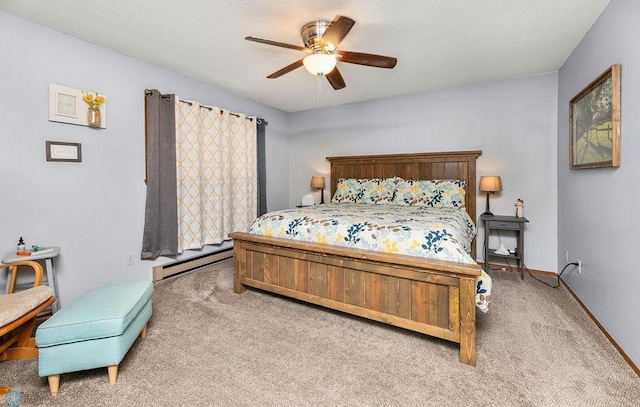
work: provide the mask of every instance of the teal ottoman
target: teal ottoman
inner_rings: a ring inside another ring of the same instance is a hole
[[[116,384],[118,366],[139,334],[143,339],[146,334],[146,325],[152,314],[152,304],[153,284],[148,281],[111,284],[104,286],[77,299],[60,310],[36,329],[36,343],[39,354],[39,377],[47,376],[51,395],[57,395],[59,386],[60,374],[103,367],[107,367],[110,385]]]

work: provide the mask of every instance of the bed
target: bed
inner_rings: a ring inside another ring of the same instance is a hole
[[[482,274],[481,268],[473,260],[469,262],[435,259],[327,244],[310,242],[244,232],[235,232],[230,235],[234,241],[234,292],[240,294],[250,287],[266,291],[454,342],[459,344],[460,363],[476,366],[476,278]],[[331,194],[333,198],[340,179],[388,179],[396,177],[406,180],[460,180],[465,182],[464,208],[470,219],[476,220],[476,160],[482,151],[328,157],[331,167]],[[475,260],[475,247],[472,243],[470,257]]]

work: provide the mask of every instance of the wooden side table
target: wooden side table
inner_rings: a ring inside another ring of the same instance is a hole
[[[525,217],[508,216],[481,215],[480,220],[484,222],[484,259],[485,265],[488,269],[488,262],[490,257],[496,257],[505,259],[508,263],[509,259],[516,261],[522,279],[524,279],[523,269],[524,267],[524,225],[529,222]],[[517,245],[513,253],[505,254],[496,253],[496,249],[489,249],[489,237],[492,230],[503,230],[516,232],[517,238]]]
[[[8,264],[19,261],[32,260],[44,260],[45,264],[45,269],[47,276],[47,284],[51,289],[56,299],[52,306],[52,313],[58,312],[59,305],[57,293],[57,286],[55,276],[55,271],[53,262],[53,258],[57,257],[59,253],[59,247],[52,247],[53,250],[42,254],[33,254],[29,256],[18,256],[15,251],[8,252],[2,260],[2,263]],[[4,293],[8,293],[8,283]],[[0,264],[0,269],[4,267]]]

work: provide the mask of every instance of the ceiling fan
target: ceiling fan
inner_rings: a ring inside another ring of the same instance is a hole
[[[336,65],[337,61],[355,64],[390,69],[394,68],[397,62],[397,58],[372,54],[336,50],[338,45],[347,35],[355,23],[353,19],[338,15],[331,21],[319,20],[307,23],[301,29],[301,36],[305,47],[265,39],[248,36],[246,40],[305,52],[310,54],[266,77],[273,80],[304,65],[309,72],[318,76],[325,76],[335,90],[343,89],[346,85],[342,76]]]

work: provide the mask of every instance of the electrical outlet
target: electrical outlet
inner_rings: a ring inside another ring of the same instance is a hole
[[[581,274],[582,272],[582,264],[580,259],[577,259],[578,267],[578,273]]]
[[[569,260],[569,254],[568,249],[565,249],[565,262],[567,262],[568,264]]]
[[[135,260],[134,253],[128,253],[126,257],[126,266],[129,266],[134,265]]]

